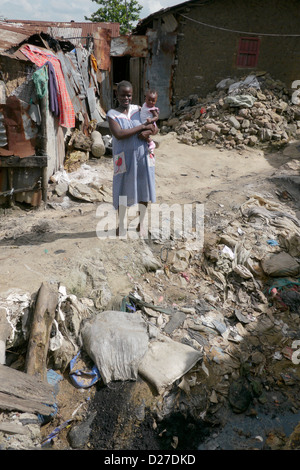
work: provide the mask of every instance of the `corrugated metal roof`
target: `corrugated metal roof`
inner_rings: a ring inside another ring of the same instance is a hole
[[[0,54],[5,54],[8,50],[22,42],[22,41],[26,40],[28,36],[9,28],[2,28],[2,26],[0,23]]]
[[[65,31],[70,28],[76,30],[81,31],[81,37],[86,37],[98,31],[98,28],[109,29],[111,32],[111,37],[118,37],[120,34],[120,27],[119,23],[99,22],[76,22],[72,21],[68,22],[53,22],[43,21],[21,20],[7,20],[0,23],[0,25],[5,24],[12,25],[19,30],[23,30],[32,34],[42,32],[49,34],[53,33],[55,30],[60,35],[61,30]],[[58,39],[62,36],[57,36]],[[77,34],[75,37],[78,38]]]
[[[22,21],[18,20],[8,20],[4,21],[0,21],[0,55],[6,55],[9,50],[18,45],[34,34],[44,33],[59,40],[63,39],[68,40],[76,46],[85,41],[83,38],[88,38],[99,31],[107,30],[111,38],[119,37],[119,23],[107,23],[85,22],[81,23],[77,22],[46,22],[26,20]]]

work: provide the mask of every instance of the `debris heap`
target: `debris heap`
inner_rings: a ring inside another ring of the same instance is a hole
[[[268,145],[281,146],[300,135],[300,108],[293,101],[291,93],[281,81],[272,79],[270,75],[266,73],[250,75],[240,80],[230,78],[222,80],[216,87],[216,91],[212,92],[203,99],[191,94],[187,100],[181,100],[168,120],[162,123],[161,132],[166,133],[175,131],[182,142],[189,145],[215,144],[217,148],[229,150],[233,148],[242,149],[248,146]]]

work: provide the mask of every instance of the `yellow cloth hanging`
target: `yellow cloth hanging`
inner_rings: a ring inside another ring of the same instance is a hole
[[[96,72],[98,68],[97,61],[93,54],[90,55],[91,64],[95,71]]]

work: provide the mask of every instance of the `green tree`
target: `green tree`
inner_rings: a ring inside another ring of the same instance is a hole
[[[90,18],[85,16],[85,20],[96,22],[115,22],[120,23],[120,33],[124,34],[131,31],[133,26],[133,23],[139,19],[139,14],[142,8],[142,6],[135,0],[91,0],[101,6],[96,12],[92,13]]]

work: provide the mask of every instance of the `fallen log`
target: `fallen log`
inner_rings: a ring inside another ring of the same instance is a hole
[[[25,365],[25,370],[27,374],[34,376],[45,382],[47,381],[47,359],[51,329],[55,314],[58,301],[58,289],[48,283],[42,283],[38,293],[30,329],[30,334]]]
[[[23,372],[11,368],[4,365],[0,365],[0,409],[7,410],[17,410],[27,412],[39,413],[46,416],[51,415],[55,410],[54,406],[55,402],[54,388],[50,385],[45,383],[38,379]]]

